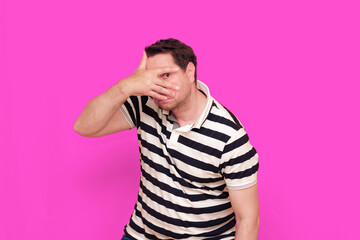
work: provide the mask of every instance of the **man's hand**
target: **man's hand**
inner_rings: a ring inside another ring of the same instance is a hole
[[[165,80],[160,78],[159,76],[165,73],[169,73],[178,71],[180,69],[177,67],[166,67],[149,70],[146,69],[147,56],[144,50],[142,59],[140,64],[133,74],[126,78],[120,81],[119,84],[125,84],[121,87],[125,91],[126,95],[131,96],[150,96],[157,99],[162,99],[166,100],[168,97],[172,97],[175,93],[169,89],[179,90],[177,86]]]
[[[143,57],[139,66],[133,74],[126,78],[118,82],[104,93],[91,100],[85,107],[83,111],[74,124],[74,130],[83,136],[90,137],[97,137],[125,130],[126,129],[130,129],[130,126],[123,114],[119,111],[119,107],[125,102],[128,97],[133,96],[142,96],[147,95],[159,99],[166,99],[173,96],[174,91],[169,89],[179,90],[177,86],[161,78],[160,79],[161,74],[175,72],[179,70],[177,67],[173,68],[167,67],[149,70],[146,69],[147,56],[145,50],[143,53]]]

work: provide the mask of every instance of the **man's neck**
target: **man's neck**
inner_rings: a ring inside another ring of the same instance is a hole
[[[193,88],[191,93],[189,97],[185,103],[172,111],[177,121],[181,127],[186,125],[195,123],[201,115],[206,107],[207,99],[206,95],[205,95],[199,90],[195,87],[196,88]]]

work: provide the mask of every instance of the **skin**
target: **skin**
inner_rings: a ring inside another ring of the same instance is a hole
[[[159,77],[179,87],[177,91],[172,90],[173,94],[165,99],[154,98],[155,103],[163,109],[172,111],[180,125],[181,126],[194,123],[198,118],[200,116],[206,105],[207,100],[206,96],[197,89],[194,76],[195,68],[194,64],[190,62],[185,71],[181,69],[175,72],[163,74]],[[158,54],[147,59],[146,69],[155,69],[165,67],[178,67],[175,63],[173,57],[169,52],[164,54]]]
[[[235,240],[258,240],[259,223],[260,225],[259,214],[258,186],[259,185],[256,184],[251,187],[239,190],[233,190],[229,189],[229,194],[231,203],[236,216],[237,222],[237,226]]]
[[[179,71],[179,67],[165,67],[153,69],[146,69],[146,63],[147,59],[145,51],[143,53],[143,57],[139,66],[134,72],[134,73],[118,82],[102,94],[89,101],[80,115],[75,122],[73,127],[76,132],[82,136],[89,137],[98,137],[123,131],[132,128],[119,110],[120,106],[131,96],[141,96],[146,95],[155,98],[164,100],[174,95],[174,91],[178,91],[179,87],[170,82],[160,78],[159,76],[165,73],[171,73]]]
[[[171,54],[158,54],[148,59],[144,51],[143,56],[139,66],[131,75],[119,81],[105,92],[88,102],[81,114],[76,121],[74,125],[74,130],[81,135],[87,137],[98,137],[123,131],[132,128],[118,108],[131,96],[151,96],[161,108],[172,111],[181,126],[194,123],[201,114],[206,105],[206,97],[196,88],[194,76],[195,66],[190,62],[185,71],[181,69],[175,64]],[[259,214],[258,191],[257,183],[254,186],[240,190],[233,190],[229,189],[230,200],[237,220],[236,240],[256,240],[258,235],[259,223]]]

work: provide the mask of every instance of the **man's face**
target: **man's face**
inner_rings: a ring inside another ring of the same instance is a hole
[[[167,73],[160,75],[159,77],[176,85],[179,86],[179,90],[171,90],[176,94],[172,97],[168,95],[168,99],[164,100],[154,99],[156,104],[160,107],[165,110],[173,110],[178,107],[182,105],[186,100],[190,93],[191,87],[192,82],[190,80],[189,75],[185,72],[177,65],[176,65],[172,56],[170,53],[161,53],[148,58],[147,60],[146,69],[154,69],[162,67],[179,67],[179,70],[177,72]]]

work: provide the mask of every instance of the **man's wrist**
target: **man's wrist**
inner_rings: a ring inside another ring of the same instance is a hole
[[[126,82],[125,79],[123,79],[114,85],[106,91],[106,95],[107,95],[109,99],[112,99],[112,101],[116,101],[115,105],[121,105],[125,102],[127,98],[131,96],[131,95]]]
[[[114,91],[116,94],[116,95],[124,97],[126,99],[132,95],[128,82],[129,82],[129,79],[127,78],[121,80],[113,86],[114,90]]]

